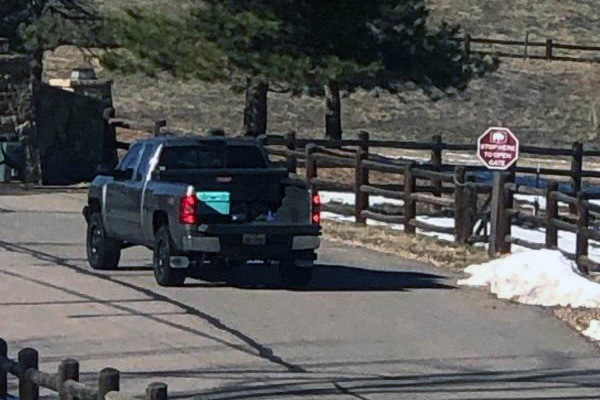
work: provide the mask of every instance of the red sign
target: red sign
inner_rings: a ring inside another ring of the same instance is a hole
[[[491,127],[484,134],[480,136],[478,140],[477,153],[478,158],[490,169],[501,170],[506,170],[517,161],[519,153],[519,142],[515,135],[507,128],[497,127]]]

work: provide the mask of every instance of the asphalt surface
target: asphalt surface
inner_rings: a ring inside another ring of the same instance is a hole
[[[100,369],[109,366],[121,370],[121,391],[140,395],[152,381],[165,381],[173,398],[234,399],[311,399],[316,398],[371,399],[600,399],[600,363],[597,346],[578,335],[544,309],[498,301],[480,290],[454,288],[456,276],[409,260],[360,249],[324,243],[313,283],[306,291],[289,291],[281,286],[276,269],[250,265],[233,271],[225,283],[188,279],[185,288],[161,288],[155,284],[149,264],[151,252],[141,248],[125,250],[121,270],[105,272],[91,271],[85,260],[85,225],[80,213],[84,196],[66,193],[0,197],[0,336],[9,342],[11,356],[22,347],[35,347],[40,351],[41,369],[52,373],[61,359],[72,357],[81,361],[81,380],[92,383]]]

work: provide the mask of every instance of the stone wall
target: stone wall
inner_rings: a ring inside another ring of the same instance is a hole
[[[3,48],[0,52],[0,141],[19,141],[21,144],[19,161],[7,156],[11,166],[21,171],[21,177],[32,176],[31,170],[39,171],[36,176],[40,176],[43,184],[59,185],[91,180],[99,164],[114,165],[117,161],[116,144],[114,128],[109,126],[104,116],[111,113],[112,102],[111,93],[111,81],[84,81],[79,83],[69,91],[43,83],[37,88],[35,101],[30,75],[29,58],[22,55],[8,53]],[[39,177],[32,181],[38,183]]]

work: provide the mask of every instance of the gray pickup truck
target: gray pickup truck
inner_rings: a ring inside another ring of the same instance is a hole
[[[89,263],[93,269],[112,269],[118,267],[121,249],[140,244],[153,250],[153,268],[157,284],[165,286],[180,286],[193,270],[220,269],[243,264],[250,260],[278,263],[283,284],[290,286],[302,286],[309,283],[320,240],[320,203],[318,195],[309,191],[302,180],[289,176],[288,171],[270,162],[262,146],[256,139],[194,136],[153,138],[134,143],[114,170],[101,172],[92,182],[83,212],[87,223],[87,255]]]

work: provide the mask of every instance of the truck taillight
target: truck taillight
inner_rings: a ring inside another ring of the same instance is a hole
[[[319,195],[315,193],[312,194],[311,205],[311,219],[312,223],[316,225],[320,224],[321,220],[321,200]]]
[[[179,219],[182,224],[191,225],[198,223],[197,209],[198,201],[195,194],[187,194],[181,198],[180,203],[180,212]]]

